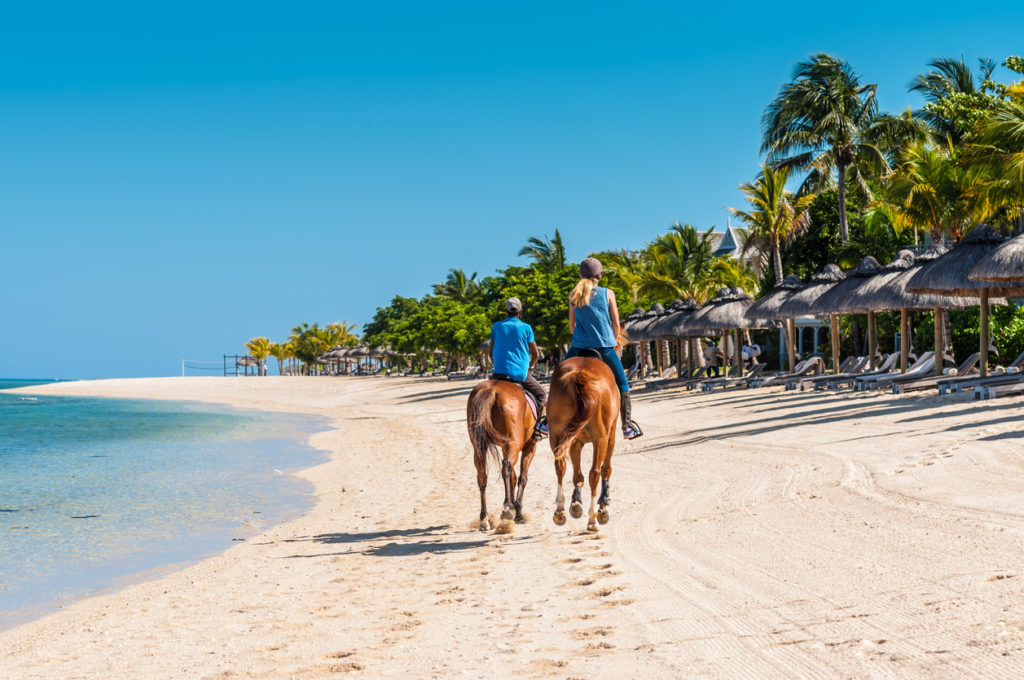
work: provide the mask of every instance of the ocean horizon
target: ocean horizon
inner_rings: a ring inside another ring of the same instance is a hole
[[[113,589],[202,559],[305,511],[315,502],[311,485],[290,473],[323,461],[326,454],[306,444],[310,435],[325,428],[326,421],[319,417],[242,410],[194,402],[51,396],[0,391],[0,630],[17,625],[84,597]],[[0,379],[0,390],[51,383],[56,381]]]

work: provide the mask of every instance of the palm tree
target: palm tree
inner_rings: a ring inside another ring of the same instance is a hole
[[[478,273],[474,272],[471,276],[467,276],[462,268],[450,269],[445,282],[434,286],[435,295],[447,297],[460,302],[468,302],[479,290],[479,283],[476,279]]]
[[[755,181],[742,184],[739,189],[745,194],[752,210],[744,211],[729,207],[729,212],[745,224],[749,234],[742,251],[744,255],[754,248],[770,254],[776,282],[781,282],[783,278],[781,246],[789,242],[810,225],[810,207],[815,198],[815,193],[797,197],[785,188],[791,170],[787,167],[774,168],[763,164],[761,172]]]
[[[962,56],[960,59],[950,58],[937,58],[929,62],[930,72],[915,76],[909,87],[910,91],[920,93],[927,101],[923,109],[913,112],[915,116],[925,121],[933,128],[935,142],[940,143],[948,139],[957,148],[970,136],[976,125],[985,115],[986,110],[995,105],[998,100],[986,84],[996,67],[996,61],[989,59],[980,59],[977,82]]]
[[[727,256],[713,258],[710,269],[710,279],[714,288],[728,287],[727,288],[739,287],[748,292],[753,291],[757,288],[758,284],[757,272],[741,260]]]
[[[804,183],[805,190],[828,188],[834,184],[838,192],[841,238],[844,243],[850,241],[846,207],[846,184],[851,178],[866,197],[872,196],[866,178],[872,174],[882,174],[888,167],[885,155],[878,145],[880,133],[873,128],[878,121],[875,84],[862,84],[848,63],[826,54],[819,54],[797,65],[792,82],[785,84],[762,116],[763,141],[761,149],[772,166],[811,171]],[[895,119],[884,120],[886,129],[892,127]]]
[[[671,231],[658,237],[648,248],[650,266],[643,274],[638,290],[642,294],[666,300],[692,297],[701,303],[713,290],[714,285],[710,278],[714,249],[711,242],[713,227],[701,235],[694,226],[676,222]]]
[[[618,250],[594,253],[591,255],[601,262],[604,268],[605,274],[609,281],[617,281],[630,295],[630,301],[636,304],[639,300],[640,288],[644,273],[649,263],[643,251]]]
[[[984,164],[990,172],[990,182],[987,188],[987,194],[994,208],[1003,209],[1011,216],[1019,219],[1024,209],[1024,95],[1019,100],[1007,102],[990,115],[980,126],[978,142],[969,154],[968,162]]]
[[[255,337],[244,344],[250,355],[259,361],[259,375],[266,375],[266,368],[265,363],[266,359],[270,353],[271,344],[268,338],[264,337]]]
[[[904,222],[928,230],[935,241],[947,238],[956,244],[972,225],[985,219],[993,210],[986,187],[989,183],[989,168],[982,164],[964,164],[957,161],[955,151],[950,145],[942,147],[924,143],[916,143],[905,147],[899,164],[890,178],[885,191],[888,202],[893,205]]]
[[[517,254],[530,257],[541,271],[550,272],[557,272],[567,264],[566,253],[564,245],[558,229],[556,228],[553,239],[545,240],[535,237],[529,238],[526,245]]]
[[[284,362],[287,357],[288,353],[285,343],[279,343],[275,342],[270,344],[269,351],[270,356],[273,356],[277,361],[279,371],[279,375],[285,375],[284,366]]]

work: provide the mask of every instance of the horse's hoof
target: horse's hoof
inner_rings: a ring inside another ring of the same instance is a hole
[[[515,518],[515,523],[518,524],[525,524],[526,520],[525,516],[521,515],[520,515]]]
[[[490,531],[491,527],[489,521],[485,520],[481,520],[479,524],[479,530],[483,532]]]
[[[505,509],[501,512],[500,519],[505,520],[512,520],[514,516],[513,511],[509,509]]]
[[[610,518],[609,512],[605,509],[600,509],[596,515],[597,521],[601,524],[607,524]]]
[[[598,526],[596,522],[592,519],[591,519],[587,526],[587,530],[593,532],[597,532],[598,530]]]
[[[583,508],[581,503],[571,503],[569,511],[571,516],[577,519],[583,516]]]
[[[566,515],[564,511],[556,511],[553,516],[553,521],[557,526],[561,526],[565,525],[566,521]]]

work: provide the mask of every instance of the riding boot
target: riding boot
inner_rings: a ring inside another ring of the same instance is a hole
[[[538,442],[544,439],[548,434],[549,429],[545,411],[546,409],[546,404],[538,404],[538,416],[534,431],[533,439]]]
[[[624,439],[629,440],[642,436],[643,433],[639,426],[631,418],[631,407],[630,394],[627,392],[620,392],[620,413],[622,424]]]

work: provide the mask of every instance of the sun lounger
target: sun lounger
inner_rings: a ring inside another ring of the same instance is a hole
[[[717,388],[738,387],[736,386],[748,387],[750,383],[756,380],[759,375],[765,368],[766,364],[761,363],[753,366],[745,376],[734,378],[727,378],[707,380],[700,383],[701,390],[705,392],[710,392]]]
[[[809,388],[821,389],[827,386],[831,386],[834,381],[862,373],[868,364],[867,357],[850,356],[840,366],[838,373],[799,377],[788,380],[786,384],[786,389],[797,389],[803,391]]]
[[[759,387],[781,383],[791,378],[807,375],[824,373],[824,363],[820,357],[812,357],[797,363],[793,372],[779,372],[769,376],[755,378],[749,385],[751,387]]]
[[[696,378],[684,381],[687,390],[691,390],[695,389],[704,382],[709,380],[706,376],[701,378]],[[739,369],[734,366],[730,368],[725,376],[721,376],[710,378],[711,381],[729,379],[738,377]]]
[[[989,382],[978,386],[974,388],[974,393],[975,399],[985,400],[1005,396],[1019,394],[1024,391],[1024,373],[1020,373],[1009,377],[1004,376],[1003,380],[996,382]]]
[[[926,352],[904,373],[896,371],[892,372],[859,376],[854,379],[852,383],[853,389],[859,391],[876,389],[880,387],[888,387],[892,385],[892,381],[898,379],[914,379],[926,376],[934,368],[934,352]]]
[[[900,359],[900,352],[895,352],[886,357],[882,364],[873,370],[869,370],[869,361],[865,358],[858,371],[850,371],[845,375],[841,375],[819,385],[815,385],[816,389],[836,389],[845,385],[855,386],[855,381],[868,379],[876,376],[893,375],[900,374],[893,370]]]
[[[928,376],[913,380],[895,380],[892,386],[892,394],[902,394],[906,392],[924,389],[929,389],[936,386],[941,380],[948,379],[948,376]],[[980,358],[980,353],[974,353],[958,366],[955,373],[957,376],[968,375],[977,372],[975,368]]]
[[[1001,382],[1012,383],[1017,381],[1017,376],[1024,368],[1024,351],[1014,361],[1007,366],[1003,372],[997,373],[990,373],[987,377],[971,376],[960,376],[943,380],[938,383],[938,391],[940,395],[956,392],[961,392],[968,389],[975,389],[987,385],[993,385]]]

